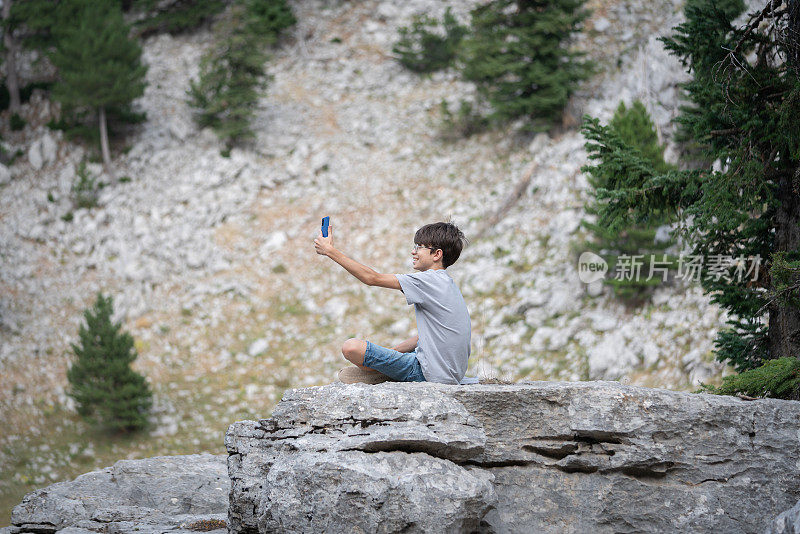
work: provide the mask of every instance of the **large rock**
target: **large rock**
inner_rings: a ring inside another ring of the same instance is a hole
[[[800,501],[798,501],[796,505],[790,509],[782,513],[770,523],[764,534],[800,534]]]
[[[11,178],[11,173],[7,166],[1,163],[0,164],[0,186],[4,185],[10,182]]]
[[[476,527],[497,501],[488,474],[460,464],[479,454],[487,440],[479,424],[459,401],[437,389],[413,383],[384,388],[348,387],[337,385],[288,391],[267,420],[237,422],[226,433],[232,491],[228,522],[235,531],[316,531],[318,527],[367,532],[432,531],[460,532]]]
[[[269,419],[233,423],[226,434],[231,482],[229,526],[232,532],[425,532],[429,531],[534,532],[763,532],[769,522],[800,499],[800,463],[798,459],[800,403],[775,400],[744,401],[736,398],[625,386],[612,382],[542,383],[507,385],[450,386],[426,383],[387,383],[376,386],[339,384],[288,391]]]
[[[340,451],[336,452],[306,452],[281,456],[271,465],[264,484],[265,491],[258,497],[258,532],[320,532],[332,529],[351,532],[446,532],[455,534],[477,530],[483,517],[496,505],[490,474],[468,470],[450,461],[437,458],[424,453]]]
[[[34,169],[38,170],[56,161],[57,157],[58,147],[57,143],[49,133],[45,133],[42,137],[31,144],[28,150],[28,158],[29,162]]]
[[[224,456],[200,454],[184,456],[159,457],[136,460],[122,460],[107,468],[82,475],[69,482],[58,483],[28,494],[13,511],[11,517],[12,529],[17,532],[76,534],[89,531],[119,534],[145,534],[169,531],[191,530],[194,525],[216,526],[222,529],[228,504],[229,481],[226,471]]]

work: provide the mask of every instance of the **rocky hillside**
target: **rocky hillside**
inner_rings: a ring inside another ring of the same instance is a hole
[[[75,463],[107,465],[75,416],[65,390],[65,374],[83,312],[99,289],[115,297],[117,316],[135,339],[140,356],[135,366],[150,379],[156,394],[155,441],[142,438],[103,449],[108,457],[221,450],[223,430],[232,419],[265,417],[286,387],[328,384],[342,365],[341,342],[355,336],[390,345],[414,334],[413,311],[398,292],[363,286],[333,262],[315,254],[313,243],[322,216],[331,215],[336,247],[381,272],[409,272],[413,232],[421,225],[450,217],[473,238],[532,168],[534,173],[518,201],[468,247],[449,271],[461,287],[472,316],[473,340],[469,374],[507,379],[616,379],[636,384],[687,390],[722,373],[709,351],[724,317],[696,287],[663,287],[648,307],[627,311],[598,286],[586,286],[577,278],[576,257],[570,245],[581,237],[579,225],[587,198],[586,155],[577,125],[584,112],[607,120],[621,100],[642,99],[654,118],[670,159],[677,157],[672,124],[679,104],[677,84],[687,76],[656,39],[680,21],[683,2],[590,1],[593,12],[577,45],[598,63],[600,71],[573,99],[561,129],[532,138],[516,133],[514,127],[455,142],[444,142],[437,127],[439,101],[468,98],[474,90],[451,71],[422,78],[403,69],[390,53],[398,31],[415,13],[441,14],[448,3],[464,21],[473,2],[391,1],[291,2],[299,21],[275,52],[268,69],[272,78],[255,119],[256,142],[225,157],[213,133],[194,126],[184,93],[212,36],[208,30],[185,36],[155,36],[144,42],[148,88],[137,104],[148,117],[116,150],[113,176],[131,178],[102,189],[98,208],[74,210],[68,196],[85,149],[44,126],[54,113],[53,105],[37,96],[22,110],[28,126],[21,132],[2,131],[10,149],[25,152],[0,178],[0,409],[6,425],[2,438],[2,488],[31,487],[64,477]],[[109,182],[98,166],[89,169]]]

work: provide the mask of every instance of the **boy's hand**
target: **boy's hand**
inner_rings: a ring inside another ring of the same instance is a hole
[[[333,240],[333,230],[332,232],[333,225],[328,226],[328,237],[323,237],[321,228],[319,231],[318,237],[314,241],[316,251],[318,254],[328,256],[333,249],[334,251]]]

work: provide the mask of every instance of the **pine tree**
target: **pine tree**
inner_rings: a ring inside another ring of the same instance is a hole
[[[228,151],[234,145],[254,136],[250,126],[250,119],[257,105],[259,93],[266,87],[267,79],[264,65],[268,58],[266,47],[275,43],[281,30],[295,23],[295,18],[284,0],[272,2],[263,2],[256,0],[247,0],[233,6],[216,28],[217,41],[212,49],[201,60],[199,79],[190,83],[190,104],[197,109],[196,120],[200,126],[213,128],[220,139],[225,140]]]
[[[675,243],[672,239],[656,240],[658,228],[671,222],[667,212],[650,213],[647,221],[618,230],[610,230],[606,225],[596,222],[582,221],[582,226],[590,232],[592,239],[584,243],[582,248],[596,253],[608,262],[609,271],[604,283],[612,288],[616,296],[630,304],[637,305],[649,298],[654,288],[664,283],[664,279],[676,266],[677,258],[665,251]],[[663,157],[664,147],[659,144],[654,125],[644,105],[638,99],[628,109],[622,101],[608,125],[628,147],[639,152],[643,158],[660,173],[674,168],[665,162]],[[595,196],[599,190],[607,188],[612,177],[605,175],[606,167],[587,167],[590,185]],[[585,209],[588,214],[598,215],[602,202],[595,197]],[[634,266],[640,264],[641,273]],[[652,277],[650,271],[651,264],[654,268]],[[667,271],[662,275],[661,267]]]
[[[228,149],[240,142],[254,136],[250,126],[250,118],[257,105],[259,91],[266,87],[264,63],[268,58],[263,50],[253,50],[242,34],[236,31],[236,26],[230,19],[217,26],[217,34],[224,34],[212,51],[201,58],[199,79],[191,82],[189,91],[190,103],[197,111],[195,115],[198,124],[202,127],[211,127],[217,134],[219,138],[225,140]]]
[[[665,172],[676,168],[672,165],[666,163],[664,159],[664,147],[658,141],[658,136],[653,122],[643,103],[636,99],[628,109],[622,101],[620,103],[609,125],[616,131],[627,145],[638,150],[646,160],[650,162],[657,172]]]
[[[137,42],[128,37],[129,28],[124,22],[121,9],[118,2],[98,2],[91,0],[62,0],[60,9],[67,9],[75,12],[74,18],[62,22],[55,33],[57,47],[50,56],[59,73],[59,81],[53,89],[53,97],[62,103],[66,112],[88,110],[96,110],[103,160],[106,166],[110,165],[110,155],[107,128],[107,112],[127,110],[134,99],[142,95],[146,84],[144,80],[146,68],[141,62],[141,49]]]
[[[152,404],[152,393],[144,377],[129,367],[138,356],[131,335],[122,331],[120,323],[112,324],[113,299],[98,293],[94,307],[83,312],[87,326],[81,325],[79,331],[80,345],[72,344],[72,348],[77,358],[66,374],[71,387],[69,394],[77,403],[78,413],[88,420],[100,424],[113,430],[130,431],[144,428],[147,424],[147,416]]]
[[[212,50],[201,59],[199,80],[190,82],[190,104],[198,109],[197,122],[202,127],[209,126],[216,132],[219,138],[225,140],[228,149],[244,140],[254,137],[250,124],[250,118],[257,106],[259,92],[266,88],[265,63],[269,56],[263,47],[254,45],[252,36],[242,30],[247,14],[243,4],[233,7],[225,19],[218,23],[216,30],[218,41]]]
[[[589,13],[583,8],[584,0],[495,0],[472,10],[472,33],[463,41],[463,77],[476,83],[479,93],[492,107],[491,119],[500,122],[518,118],[526,118],[530,121],[526,128],[531,130],[544,129],[560,119],[570,96],[579,82],[588,78],[591,72],[591,64],[581,59],[584,54],[569,49],[571,38]]]
[[[611,178],[608,189],[599,193],[605,200],[598,222],[615,229],[645,218],[655,210],[678,209],[683,216],[683,235],[691,240],[694,255],[701,257],[706,268],[700,282],[711,300],[730,312],[729,328],[720,332],[715,343],[717,358],[732,364],[740,371],[757,367],[768,360],[800,356],[800,169],[800,49],[800,1],[767,0],[763,9],[751,15],[743,27],[732,26],[733,10],[718,9],[714,0],[692,2],[686,6],[686,22],[675,28],[675,35],[664,40],[665,46],[682,61],[693,77],[684,87],[689,103],[678,119],[682,132],[702,149],[706,161],[719,161],[718,167],[660,172],[623,142],[615,132],[587,116],[584,128],[591,157]],[[716,262],[725,266],[714,274],[708,271]]]

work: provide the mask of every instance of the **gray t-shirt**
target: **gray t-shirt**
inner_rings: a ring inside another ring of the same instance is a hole
[[[458,385],[466,372],[470,353],[471,325],[468,309],[461,293],[454,281],[444,269],[429,269],[418,273],[396,275],[400,285],[409,305],[414,304],[419,338],[416,354],[427,381]]]

